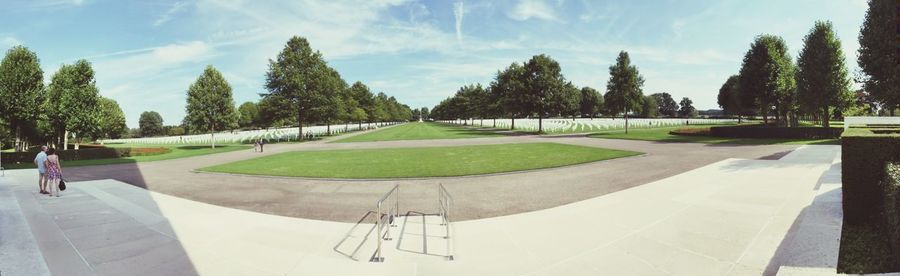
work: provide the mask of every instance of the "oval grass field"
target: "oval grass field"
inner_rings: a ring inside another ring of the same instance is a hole
[[[364,179],[381,178],[398,178],[460,176],[507,172],[564,166],[637,155],[642,153],[634,152],[572,145],[552,143],[526,143],[522,144],[511,144],[441,147],[411,148],[367,149],[290,152],[199,169],[202,171],[243,174],[300,177]]]

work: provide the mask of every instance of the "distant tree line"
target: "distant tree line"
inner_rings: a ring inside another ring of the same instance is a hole
[[[350,124],[377,123],[391,121],[405,121],[415,119],[409,106],[400,103],[393,97],[381,92],[374,95],[366,85],[358,81],[349,86],[336,70],[328,66],[320,53],[312,49],[305,38],[295,36],[288,41],[285,47],[274,60],[270,60],[266,76],[265,93],[260,93],[261,99],[256,102],[245,102],[236,107],[232,98],[232,89],[223,76],[213,66],[208,66],[198,80],[189,87],[186,108],[186,116],[180,128],[186,133],[213,133],[224,130],[292,126],[297,126],[299,137],[303,139],[302,128],[307,125],[320,124],[328,126],[327,131],[331,132],[330,125],[340,123]],[[162,123],[155,123],[155,115],[147,118],[154,123],[140,126],[142,135],[167,135],[160,127]]]
[[[559,63],[546,55],[537,55],[523,63],[513,63],[506,68],[497,72],[492,82],[487,86],[473,84],[460,87],[454,95],[442,101],[431,110],[431,117],[440,120],[464,119],[467,125],[469,119],[487,119],[512,118],[511,128],[515,128],[515,118],[538,118],[538,130],[542,131],[542,120],[549,117],[590,118],[601,116],[622,116],[627,120],[629,116],[652,118],[659,117],[696,117],[697,113],[690,99],[683,97],[680,108],[669,93],[658,93],[645,96],[643,92],[644,80],[636,66],[632,65],[628,53],[622,50],[618,56],[615,64],[609,67],[609,76],[605,95],[590,87],[577,87],[562,75]]]

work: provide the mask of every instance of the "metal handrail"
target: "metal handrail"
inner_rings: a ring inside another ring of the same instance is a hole
[[[439,206],[439,210],[442,221],[442,225],[445,226],[445,237],[444,237],[447,241],[447,253],[448,251],[447,260],[454,260],[451,236],[450,221],[451,223],[450,217],[451,211],[453,204],[454,199],[442,184],[439,184],[439,194],[438,198]]]
[[[377,231],[377,248],[375,253],[370,260],[372,262],[383,262],[384,258],[382,255],[382,239],[391,240],[389,227],[387,227],[386,236],[381,234],[385,227],[385,221],[386,219],[389,226],[393,224],[394,219],[399,216],[399,185],[395,185],[392,189],[385,194],[376,204],[375,227]],[[386,214],[381,213],[383,204],[393,195],[395,199],[393,208],[389,208]]]

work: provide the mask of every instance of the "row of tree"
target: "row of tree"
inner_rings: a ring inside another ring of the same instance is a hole
[[[7,51],[0,65],[0,142],[14,140],[13,144],[17,151],[24,150],[29,144],[53,144],[65,149],[68,143],[68,138],[75,138],[76,144],[84,139],[117,138],[126,133],[125,117],[119,105],[113,100],[101,97],[95,83],[94,72],[90,63],[85,60],[79,60],[72,64],[63,64],[51,78],[49,86],[45,86],[43,74],[37,55],[24,46],[15,46]]]
[[[187,90],[186,115],[181,126],[187,133],[213,133],[224,130],[259,128],[274,126],[297,126],[302,140],[302,126],[312,124],[325,124],[331,133],[330,124],[341,123],[370,123],[419,119],[410,108],[382,92],[375,94],[364,84],[358,81],[351,85],[344,81],[336,70],[328,66],[320,53],[312,49],[305,38],[295,36],[291,38],[275,60],[270,60],[265,85],[268,92],[260,94],[262,98],[257,102],[245,102],[236,108],[232,95],[232,88],[222,74],[212,66],[208,66],[201,75]],[[145,137],[169,134],[164,129],[161,117],[155,112],[145,112],[140,119],[140,134]],[[427,109],[417,110],[416,114],[428,113]]]
[[[893,7],[895,1],[883,0],[872,0],[859,36],[860,45],[858,63],[862,73],[858,81],[863,84],[863,91],[854,93],[851,88],[851,82],[840,40],[835,33],[831,22],[818,21],[805,37],[797,62],[793,63],[783,38],[772,35],[762,35],[757,37],[744,57],[739,74],[729,77],[719,90],[718,103],[730,115],[761,115],[766,123],[770,114],[774,114],[777,125],[796,126],[798,116],[806,114],[821,121],[823,126],[827,127],[836,114],[845,115],[865,114],[869,103],[873,103],[893,116],[900,103],[900,67],[895,61],[896,52],[892,43],[895,32]]]
[[[644,81],[636,66],[632,65],[627,52],[621,51],[615,64],[609,67],[610,75],[605,95],[590,87],[579,88],[563,77],[559,63],[542,53],[521,64],[515,63],[502,70],[498,71],[490,85],[484,88],[481,84],[466,85],[462,87],[452,96],[444,100],[434,107],[431,113],[432,117],[440,120],[485,118],[492,119],[507,117],[512,119],[511,127],[515,129],[515,118],[538,117],[538,130],[542,132],[542,119],[549,117],[578,117],[593,118],[601,115],[616,116],[623,115],[627,121],[629,114],[644,117],[694,117],[698,115],[689,98],[683,98],[679,106],[668,93],[658,93],[645,96],[642,89]]]

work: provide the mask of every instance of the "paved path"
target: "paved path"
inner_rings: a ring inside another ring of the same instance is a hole
[[[155,162],[66,168],[68,178],[78,181],[106,179],[114,179],[154,191],[179,197],[223,206],[271,214],[303,218],[348,222],[357,221],[382,195],[396,184],[400,184],[403,200],[400,207],[404,210],[416,210],[433,206],[437,196],[436,185],[442,182],[458,199],[456,218],[460,220],[494,217],[544,209],[588,199],[648,183],[729,158],[755,159],[782,155],[798,146],[784,145],[754,146],[685,143],[667,143],[574,137],[509,136],[511,137],[347,143],[327,143],[323,141],[295,144],[272,144],[266,146],[266,153],[262,154],[249,150]],[[335,180],[287,178],[198,173],[194,169],[288,151],[406,147],[432,147],[514,143],[552,142],[644,152],[646,155],[559,168],[481,176],[394,180]]]
[[[50,272],[71,275],[394,275],[774,275],[783,264],[819,272],[828,267],[836,250],[834,232],[805,230],[829,229],[831,221],[840,221],[840,214],[827,211],[835,204],[835,176],[840,174],[840,146],[804,146],[778,160],[725,159],[676,175],[622,191],[548,209],[505,216],[451,223],[451,239],[444,239],[446,229],[430,217],[413,214],[399,218],[390,230],[393,239],[383,244],[385,263],[364,262],[374,251],[374,238],[369,239],[355,256],[362,261],[353,261],[333,249],[354,224],[267,215],[192,201],[107,180],[72,183],[62,198],[50,198],[35,193],[30,183],[35,176],[20,170],[0,179],[0,191],[10,191],[17,200]],[[336,248],[345,254],[363,239],[370,224],[353,229],[350,241]],[[825,250],[824,254],[802,254],[799,248]],[[8,271],[7,264],[0,257],[0,271]],[[39,264],[29,275],[42,275]],[[446,254],[453,254],[455,261],[446,261]],[[434,212],[434,207],[415,211]],[[818,245],[806,244],[812,241],[825,241]]]

